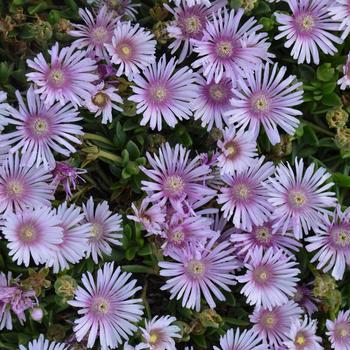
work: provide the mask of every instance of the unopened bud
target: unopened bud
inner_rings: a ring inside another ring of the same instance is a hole
[[[30,311],[30,315],[33,320],[38,322],[42,322],[41,321],[44,315],[43,309],[40,308],[40,307],[36,307],[34,308]]]

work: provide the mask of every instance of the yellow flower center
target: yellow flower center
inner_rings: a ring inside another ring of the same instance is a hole
[[[289,195],[289,200],[291,205],[297,208],[299,208],[306,204],[307,199],[304,193],[300,191],[292,191]]]
[[[202,29],[202,25],[199,17],[195,15],[193,15],[185,19],[184,24],[185,31],[189,34],[197,34]]]
[[[184,187],[184,183],[181,177],[177,175],[173,175],[168,177],[165,182],[165,187],[166,191],[167,191],[174,195],[183,193]]]
[[[273,328],[276,324],[277,322],[276,318],[272,312],[267,312],[266,315],[263,316],[263,322],[265,326],[269,328]]]
[[[201,261],[195,260],[193,260],[188,263],[188,270],[190,274],[194,277],[199,277],[203,275],[205,271],[205,267],[203,263]]]
[[[124,59],[129,59],[131,56],[133,52],[133,50],[131,46],[129,44],[125,43],[120,43],[118,47],[118,52],[120,56]]]
[[[340,229],[340,230],[335,232],[335,236],[334,234],[336,244],[337,244],[342,247],[345,247],[349,245],[350,243],[350,232],[344,229]]]
[[[269,229],[266,227],[261,227],[256,230],[256,238],[261,242],[266,243],[270,241],[271,235]]]
[[[312,16],[308,15],[302,15],[297,18],[297,23],[301,31],[307,32],[313,29],[315,25],[315,22]]]
[[[15,180],[11,181],[7,184],[7,190],[8,194],[12,196],[17,197],[21,194],[23,193],[23,185],[19,182]]]
[[[295,340],[295,344],[298,345],[304,345],[306,340],[304,335],[297,335]]]
[[[269,278],[269,273],[265,267],[263,266],[259,266],[261,267],[257,267],[253,272],[253,276],[256,281],[256,282],[264,284],[262,283],[266,283]]]
[[[167,96],[167,90],[162,86],[157,86],[151,90],[151,94],[154,99],[159,102],[161,102],[165,100]]]
[[[158,335],[156,331],[151,331],[150,334],[149,340],[149,344],[154,345],[156,344],[159,336]]]
[[[33,241],[36,238],[37,234],[37,233],[35,229],[32,225],[25,225],[20,231],[20,235],[23,240],[27,242]]]
[[[105,106],[107,103],[109,99],[107,95],[106,94],[102,92],[98,92],[92,99],[93,104],[101,108]]]
[[[219,43],[217,43],[216,48],[217,55],[222,58],[227,58],[231,56],[233,52],[233,46],[231,42],[229,41],[219,41]]]
[[[178,244],[183,242],[184,238],[185,238],[185,234],[184,232],[179,230],[180,231],[177,231],[172,235],[172,239],[174,242]]]
[[[243,184],[238,184],[233,186],[233,190],[234,196],[241,200],[246,200],[248,199],[250,195],[250,191],[247,185]]]
[[[110,308],[110,304],[109,303],[105,298],[99,297],[93,302],[92,307],[94,311],[100,314],[102,314],[104,315],[108,313]]]
[[[65,78],[63,72],[59,69],[54,69],[56,70],[52,70],[49,76],[49,79],[53,85],[54,84],[57,88],[58,87],[64,86],[63,85],[65,81]]]
[[[101,237],[103,233],[103,228],[101,224],[97,223],[93,223],[91,228],[90,233],[92,238],[97,238],[97,239]]]
[[[266,112],[268,110],[269,106],[268,100],[267,100],[266,96],[262,95],[259,95],[252,99],[252,106],[254,111],[258,113]]]
[[[47,133],[49,128],[47,121],[43,118],[38,117],[34,119],[32,123],[32,128],[31,128],[34,133],[39,136]]]

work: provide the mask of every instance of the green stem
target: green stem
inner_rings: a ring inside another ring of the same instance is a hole
[[[91,140],[93,140],[101,142],[108,145],[114,146],[114,144],[108,139],[103,136],[90,133],[86,133],[83,135],[84,139]]]
[[[334,136],[334,134],[330,131],[319,126],[313,123],[308,121],[304,121],[304,123],[312,127],[313,129],[325,134],[329,136],[335,137]]]
[[[149,319],[151,319],[151,310],[149,304],[147,300],[147,293],[148,285],[148,281],[146,280],[144,287],[142,291],[141,297],[145,306],[145,308],[148,320]]]
[[[110,160],[120,165],[122,164],[122,159],[121,157],[114,154],[110,152],[103,150],[99,150],[98,154],[99,156]]]

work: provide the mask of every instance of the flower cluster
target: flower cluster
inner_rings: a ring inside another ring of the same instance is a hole
[[[295,152],[289,160],[276,159],[273,152],[288,136],[291,140],[305,125],[303,110],[304,87],[290,68],[278,62],[278,50],[272,50],[271,40],[280,41],[298,64],[319,64],[323,55],[333,56],[350,32],[350,3],[342,0],[285,0],[273,17],[279,33],[272,39],[262,22],[241,8],[233,10],[226,0],[177,0],[152,9],[151,16],[169,16],[163,33],[170,42],[168,52],[159,47],[159,35],[136,22],[136,5],[129,0],[111,1],[97,0],[91,9],[79,9],[80,23],[72,23],[67,31],[73,42],[65,48],[57,42],[46,52],[27,59],[27,92],[13,91],[15,99],[7,103],[7,94],[0,90],[0,220],[1,240],[12,267],[43,268],[55,279],[56,299],[60,298],[60,311],[70,307],[71,333],[59,342],[41,334],[27,345],[19,344],[19,350],[64,350],[81,346],[85,348],[175,350],[178,342],[189,342],[191,332],[198,341],[205,327],[219,328],[213,315],[226,302],[236,306],[236,298],[246,304],[247,329],[224,327],[216,341],[215,350],[322,350],[323,346],[315,315],[320,306],[319,295],[312,290],[317,278],[328,273],[331,294],[337,309],[323,320],[327,341],[334,350],[350,350],[350,310],[340,310],[333,280],[342,280],[350,263],[350,208],[344,208],[338,199],[331,172],[322,164],[305,160]],[[23,326],[29,309],[32,320],[40,322],[46,315],[44,310],[51,301],[18,278],[13,279],[11,273],[0,272],[0,329],[12,330],[15,322]],[[170,136],[162,142],[155,141],[162,130],[166,136],[178,133],[178,123],[197,124],[215,140],[213,148],[205,141],[199,148],[205,153],[196,153]],[[78,189],[84,181],[96,184],[84,167],[100,155],[107,162],[95,165],[108,191],[116,188],[126,190],[108,195],[109,203],[94,186]],[[113,152],[120,152],[118,136],[137,128],[138,141],[145,150],[145,157],[132,157],[133,140],[128,141],[129,149],[118,155],[99,150],[100,143],[107,144]],[[160,315],[158,307],[151,309],[146,297],[154,277],[157,281],[150,295],[153,300],[161,294],[169,299],[173,315]],[[106,134],[115,128],[120,133],[111,141],[100,135],[84,134],[84,122],[98,117]],[[338,84],[342,90],[350,86],[350,54]],[[298,254],[308,255],[314,278],[305,273]],[[129,174],[117,167],[132,164],[136,186],[128,187]],[[89,153],[92,147],[95,155],[78,165],[79,151]],[[109,184],[105,169],[122,179],[120,184]],[[127,105],[134,109],[122,128],[120,121]],[[123,262],[135,258],[140,240],[142,249],[134,266]],[[182,323],[180,317],[193,317],[192,326]],[[58,190],[62,185],[67,197],[62,201]],[[132,278],[132,272],[145,272],[145,277]],[[118,196],[132,200],[119,206]],[[64,273],[79,275],[79,283]],[[96,149],[87,142],[89,138],[97,141]],[[337,87],[333,85],[317,86],[320,90]],[[134,244],[122,253],[128,241]],[[58,282],[60,278],[65,280],[65,289]],[[72,309],[79,315],[71,320]],[[228,324],[238,324],[231,317]],[[264,154],[263,142],[269,151]]]

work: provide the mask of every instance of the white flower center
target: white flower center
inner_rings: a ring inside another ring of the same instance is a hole
[[[177,244],[181,244],[184,240],[185,236],[185,233],[183,231],[179,230],[175,231],[172,235],[172,241]]]
[[[304,32],[308,32],[312,30],[315,26],[315,22],[313,17],[311,15],[307,14],[303,14],[298,17],[297,16],[296,22],[300,31]]]
[[[101,26],[94,29],[92,33],[93,42],[96,44],[102,44],[106,42],[108,38],[108,32],[106,28]]]
[[[248,186],[244,184],[237,184],[233,186],[233,193],[235,197],[241,200],[245,200],[249,199],[250,195],[250,191]]]
[[[110,306],[109,302],[104,298],[100,297],[97,297],[92,304],[92,309],[97,313],[103,315],[107,314],[109,312]]]
[[[345,247],[349,246],[350,242],[350,232],[344,228],[337,228],[339,229],[334,229],[332,233],[333,239],[336,244],[341,247]]]
[[[265,243],[265,244],[270,242],[271,236],[270,231],[268,227],[260,227],[256,229],[255,234],[257,240],[261,243]]]
[[[31,124],[31,129],[34,134],[38,136],[42,136],[48,133],[49,129],[49,127],[48,123],[46,119],[39,117],[35,117],[37,118],[34,118]]]
[[[91,237],[94,238],[98,239],[102,236],[103,232],[103,226],[99,223],[93,223],[90,231]]]
[[[277,320],[273,312],[267,312],[263,315],[262,320],[262,321],[265,327],[269,328],[273,328],[276,325],[277,321]]]
[[[202,29],[202,25],[200,19],[197,15],[192,15],[184,20],[184,28],[186,33],[194,35],[194,34],[198,34]]]
[[[217,55],[221,58],[228,58],[232,56],[233,52],[233,47],[232,42],[225,40],[220,40],[216,45],[216,51]]]
[[[184,190],[185,185],[184,182],[181,177],[177,175],[167,177],[165,183],[165,190],[173,195],[181,195]]]
[[[260,284],[265,284],[269,280],[270,274],[268,270],[265,266],[258,266],[253,272],[253,276],[256,282],[257,282]]]
[[[23,241],[30,242],[34,240],[37,236],[37,232],[33,226],[29,224],[27,224],[20,229],[20,236]]]
[[[59,69],[55,69],[51,71],[49,75],[49,80],[55,87],[59,88],[63,86],[65,82],[65,79],[63,71]]]
[[[22,184],[19,181],[15,180],[11,180],[13,181],[9,181],[7,185],[7,192],[10,196],[14,197],[18,197],[22,194],[24,189]]]
[[[187,267],[188,271],[192,276],[193,277],[201,277],[204,275],[205,271],[205,266],[201,261],[197,260],[194,259],[189,262]]]
[[[151,95],[155,101],[159,102],[163,102],[167,97],[167,89],[163,86],[157,86],[151,89]]]
[[[307,200],[305,193],[304,193],[300,191],[291,191],[291,192],[288,197],[289,201],[289,202],[292,206],[296,208],[300,208],[304,206],[306,204]]]
[[[97,105],[96,106],[101,108],[105,106],[107,103],[109,99],[107,95],[106,94],[102,92],[98,92],[92,99],[93,104]]]
[[[268,100],[265,95],[260,94],[252,98],[252,108],[254,112],[259,113],[267,112],[269,108],[269,104]]]
[[[212,84],[209,89],[209,93],[212,99],[218,102],[219,102],[223,101],[226,97],[227,94],[226,93],[225,89],[219,84]]]
[[[345,338],[349,336],[350,334],[350,328],[348,324],[344,323],[340,323],[335,326],[335,334],[341,338]]]

